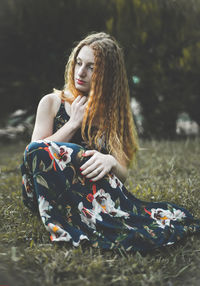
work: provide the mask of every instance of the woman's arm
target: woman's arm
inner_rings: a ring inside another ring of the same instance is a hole
[[[93,181],[97,181],[104,177],[107,173],[112,172],[124,183],[127,177],[128,173],[128,172],[127,168],[118,162],[116,158],[112,155],[107,154],[103,154],[95,150],[88,150],[82,155],[86,157],[91,157],[87,162],[82,165],[80,169],[82,173],[80,173]]]
[[[66,142],[70,142],[71,137],[72,138],[76,131],[81,125],[87,101],[86,97],[82,97],[78,96],[74,101],[71,106],[71,111],[70,120],[63,125],[60,129],[53,134],[53,124],[58,108],[55,108],[58,106],[55,94],[50,94],[43,97],[39,103],[37,111],[35,124],[33,132],[31,141],[35,141],[41,139],[47,139],[53,141]]]
[[[65,142],[69,142],[75,133],[77,129],[81,126],[87,101],[87,98],[78,96],[71,105],[71,109],[70,120],[63,125],[60,129],[53,134],[53,123],[57,112],[58,106],[55,99],[56,94],[50,94],[43,97],[39,103],[36,116],[36,120],[33,132],[31,141],[35,141],[41,139],[47,139],[52,141]],[[123,182],[126,180],[127,174],[127,168],[121,164],[116,160],[114,156],[106,154],[103,154],[95,150],[89,150],[85,152],[85,157],[90,156],[91,158],[81,167],[83,175],[86,175],[87,178],[92,178],[92,181],[96,181],[102,178],[111,171]]]

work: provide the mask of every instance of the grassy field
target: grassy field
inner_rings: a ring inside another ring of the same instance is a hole
[[[112,285],[171,286],[186,285],[195,286],[200,285],[200,235],[189,237],[176,245],[164,248],[153,253],[143,256],[138,253],[134,254],[126,254],[81,247],[77,249],[65,244],[52,244],[46,231],[38,218],[32,215],[23,205],[21,199],[21,180],[19,167],[25,143],[18,143],[14,145],[0,145],[0,152],[0,231],[0,285],[16,286],[21,285],[45,285]],[[185,207],[193,213],[195,217],[200,218],[200,139],[173,142],[165,141],[161,142],[153,141],[141,142],[142,149],[139,153],[137,167],[132,168],[126,183],[127,188],[139,198],[152,201],[170,201]]]

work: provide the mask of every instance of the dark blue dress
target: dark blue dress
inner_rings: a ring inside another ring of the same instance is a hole
[[[79,246],[83,241],[87,241],[92,246],[107,249],[124,249],[127,251],[146,251],[175,243],[183,238],[187,235],[199,232],[200,228],[200,223],[185,209],[171,203],[165,202],[147,202],[137,199],[133,194],[129,192],[121,182],[114,174],[110,173],[94,184],[81,175],[79,167],[88,159],[82,156],[87,147],[81,136],[80,129],[73,138],[72,143],[54,142],[46,140],[40,140],[30,143],[25,150],[23,163],[21,166],[23,181],[23,192],[22,190],[24,204],[33,212],[39,212],[42,221],[50,235],[51,241],[63,241],[68,242],[75,246]],[[54,132],[60,128],[69,118],[65,111],[64,104],[62,103],[54,121]]]

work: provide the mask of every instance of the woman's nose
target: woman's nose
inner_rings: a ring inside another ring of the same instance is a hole
[[[78,72],[78,76],[83,77],[86,75],[86,71],[84,66],[83,65],[79,68]]]

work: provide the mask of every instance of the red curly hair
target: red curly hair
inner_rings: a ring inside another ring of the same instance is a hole
[[[61,98],[71,103],[81,93],[75,88],[74,79],[74,70],[77,56],[82,47],[86,45],[92,48],[94,52],[94,69],[92,77],[91,88],[88,97],[88,102],[83,121],[81,130],[83,139],[87,141],[90,148],[94,148],[100,151],[102,147],[102,138],[108,152],[113,154],[122,164],[127,165],[131,163],[138,148],[137,134],[130,105],[130,100],[129,89],[123,53],[116,40],[111,36],[103,32],[90,34],[82,40],[73,50],[66,65],[65,76],[65,87],[61,94]],[[98,129],[95,133],[92,128],[92,127],[98,119]],[[69,90],[74,97],[70,97],[65,94],[65,89]],[[86,135],[86,126],[88,127]]]

